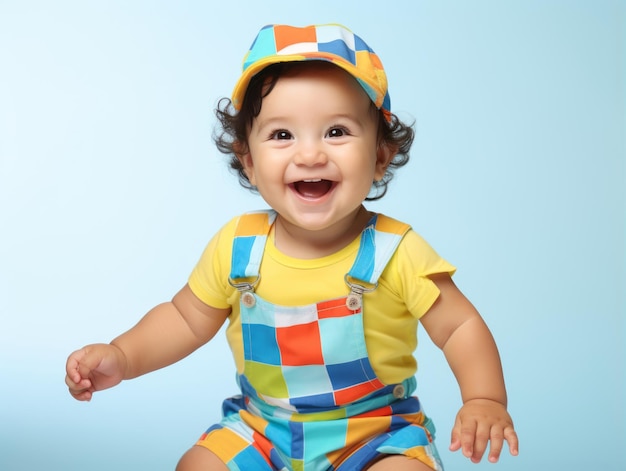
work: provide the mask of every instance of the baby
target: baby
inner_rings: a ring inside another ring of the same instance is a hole
[[[458,382],[463,402],[453,427],[450,448],[479,463],[489,446],[488,461],[497,462],[506,439],[511,454],[518,454],[518,441],[507,407],[507,399],[499,355],[490,331],[475,308],[451,281],[455,268],[443,259],[407,224],[366,209],[363,202],[384,196],[393,171],[406,164],[414,132],[391,112],[387,81],[381,60],[364,41],[345,27],[333,24],[302,27],[272,25],[262,28],[244,59],[243,72],[230,99],[222,99],[216,111],[222,130],[215,140],[244,186],[258,192],[271,209],[244,214],[231,220],[212,238],[184,287],[168,302],[154,307],[135,326],[109,343],[88,345],[68,356],[65,379],[71,393],[77,400],[90,400],[93,393],[176,362],[210,341],[227,320],[226,334],[234,359],[241,394],[224,400],[222,421],[210,427],[181,459],[176,470],[413,470],[444,469],[434,443],[435,429],[415,393],[417,329],[420,323],[435,344],[441,348]]]

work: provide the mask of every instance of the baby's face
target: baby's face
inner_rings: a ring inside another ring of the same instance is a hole
[[[268,204],[288,223],[309,231],[318,231],[335,229],[353,219],[371,188],[373,181],[382,178],[391,155],[377,144],[378,115],[363,89],[349,74],[334,66],[303,68],[295,74],[281,77],[273,89],[263,100],[260,114],[253,120],[248,139],[249,152],[241,158],[248,178]]]

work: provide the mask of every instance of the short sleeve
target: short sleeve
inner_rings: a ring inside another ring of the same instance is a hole
[[[414,317],[419,319],[430,309],[440,294],[439,289],[429,277],[436,274],[447,273],[452,276],[456,270],[454,266],[440,256],[421,236],[411,229],[405,236],[398,248],[396,260],[397,268],[397,274],[402,297],[406,304],[407,308]]]
[[[197,297],[206,304],[221,309],[230,307],[230,298],[234,291],[228,280],[230,270],[232,249],[232,242],[238,218],[234,218],[230,221],[211,239],[189,277],[188,282],[190,288]]]

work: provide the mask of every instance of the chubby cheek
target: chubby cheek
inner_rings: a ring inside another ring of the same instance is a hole
[[[376,160],[373,159],[367,162],[364,162],[354,171],[358,171],[362,175],[363,183],[371,185],[373,182],[378,180],[382,178],[385,172],[385,167],[378,164]]]
[[[260,166],[254,166],[246,168],[246,174],[251,184],[255,186],[257,189],[266,191],[270,189],[275,189],[277,185],[283,185],[283,180],[278,167],[270,165],[262,165]]]

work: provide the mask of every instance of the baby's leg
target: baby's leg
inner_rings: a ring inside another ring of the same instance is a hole
[[[393,471],[432,471],[432,468],[421,462],[416,459],[411,459],[401,455],[388,455],[379,459],[365,469],[368,471],[382,471],[386,470]]]
[[[186,452],[180,460],[175,471],[228,471],[227,466],[212,452],[206,448],[201,446],[194,446]]]

